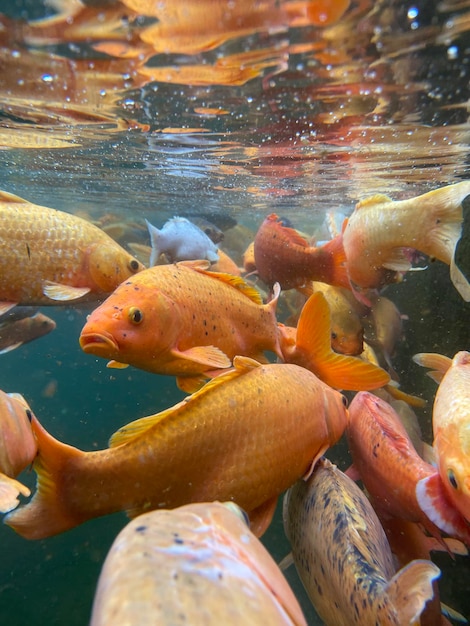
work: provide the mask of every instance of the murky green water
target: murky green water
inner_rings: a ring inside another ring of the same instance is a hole
[[[155,15],[138,2],[84,2],[82,8],[67,2],[59,3],[70,15],[53,23],[32,21],[56,14],[53,3],[0,1],[0,188],[37,203],[101,220],[135,222],[138,226],[124,230],[123,243],[146,240],[144,216],[160,227],[172,215],[205,215],[228,232],[227,217],[254,232],[268,212],[288,216],[299,229],[312,234],[328,211],[350,213],[358,199],[379,192],[400,199],[470,177],[469,149],[470,7],[469,2],[352,2],[339,21],[318,25],[307,10],[314,2],[240,2],[237,10],[220,0],[210,6],[219,22],[191,16],[188,39],[184,37],[185,16],[176,9],[173,22],[165,11],[170,3],[155,3]],[[134,370],[107,370],[105,361],[83,354],[77,342],[87,311],[49,306],[45,312],[58,322],[54,333],[0,357],[0,389],[23,393],[45,427],[59,439],[87,450],[105,447],[110,434],[126,422],[171,406],[182,397],[173,380]],[[0,622],[14,626],[52,624],[87,625],[97,576],[109,546],[126,521],[123,513],[86,523],[58,537],[36,542],[25,541],[7,527],[0,527]],[[430,407],[436,387],[410,359],[415,352],[435,351],[450,355],[469,348],[469,309],[450,284],[447,267],[435,262],[424,272],[409,273],[402,284],[386,289],[407,319],[393,363],[405,391],[426,397],[429,406],[418,413],[424,432],[430,437]],[[436,561],[442,568],[441,590],[443,601],[470,616],[468,559],[436,555]],[[264,540],[279,561],[288,550],[279,514]],[[310,624],[319,624],[291,568],[287,574],[300,597]],[[342,444],[328,453],[341,467],[348,467],[347,447]],[[239,234],[232,248],[245,249],[250,237]],[[24,480],[33,487],[35,475],[25,475]],[[156,36],[149,28],[161,24]]]

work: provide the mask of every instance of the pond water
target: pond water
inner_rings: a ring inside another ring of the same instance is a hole
[[[126,246],[130,243],[147,243],[145,217],[159,227],[173,215],[208,219],[225,232],[222,246],[241,264],[241,255],[266,215],[274,212],[289,219],[296,228],[310,236],[321,229],[327,215],[349,215],[359,200],[378,193],[402,200],[470,177],[470,2],[463,0],[424,1],[314,0],[173,0],[169,2],[139,0],[20,0],[0,3],[0,188],[35,203],[93,219]],[[77,340],[90,308],[52,306],[42,309],[58,323],[54,333],[0,356],[0,389],[23,393],[44,426],[60,440],[87,450],[104,448],[112,431],[133,419],[163,410],[183,398],[173,379],[135,370],[107,370],[105,360],[82,353]],[[62,535],[33,543],[1,525],[0,622],[12,626],[28,624],[87,625],[98,574],[109,546],[127,519],[122,513],[88,522]],[[428,440],[435,385],[410,360],[416,352],[439,352],[452,357],[458,350],[469,350],[469,308],[450,283],[448,268],[436,261],[426,271],[406,273],[404,281],[385,290],[406,319],[392,362],[404,390],[427,399],[427,407],[418,410],[421,427]],[[469,617],[469,559],[437,554],[435,559],[443,571],[440,585],[442,601]],[[263,540],[278,561],[289,551],[279,512]],[[287,572],[311,625],[320,624],[292,568]],[[350,463],[344,442],[327,453],[343,469]],[[33,488],[34,472],[21,476]]]

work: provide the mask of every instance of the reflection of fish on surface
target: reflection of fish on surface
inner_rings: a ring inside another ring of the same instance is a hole
[[[433,595],[432,582],[441,572],[431,561],[417,559],[395,574],[392,553],[383,529],[368,499],[355,483],[324,458],[318,463],[308,481],[299,481],[287,492],[284,502],[284,526],[291,545],[295,565],[313,604],[327,626],[350,626],[357,624],[362,626],[391,625],[401,626],[416,624],[426,603]]]
[[[99,579],[92,612],[91,626],[123,626],[127,624],[159,624],[163,626],[182,622],[196,626],[254,624],[284,626],[306,626],[299,604],[276,563],[261,542],[249,531],[242,511],[233,502],[193,503],[173,510],[162,510],[145,513],[129,523],[116,538],[106,558]]]
[[[276,214],[270,214],[263,222],[256,233],[254,241],[254,250],[256,269],[261,279],[270,287],[276,282],[280,283],[282,289],[301,288],[306,286],[310,281],[315,280],[342,287],[350,287],[346,267],[346,261],[342,241],[342,234],[318,247],[310,246],[304,238],[294,229],[283,225],[282,221]]]
[[[431,534],[440,540],[442,532],[459,539],[470,546],[470,531],[465,520],[449,498],[440,476],[435,467],[423,460],[416,451],[399,417],[389,404],[376,396],[366,392],[359,392],[350,403],[349,421],[346,432],[355,470],[363,482],[380,517],[398,518],[419,523]],[[426,499],[421,497],[421,490],[425,484],[429,495]]]
[[[377,288],[399,279],[402,274],[410,269],[411,265],[406,249],[413,248],[450,266],[450,274],[452,282],[465,300],[470,300],[470,285],[466,279],[454,263],[454,256],[457,243],[461,235],[461,227],[463,219],[462,203],[466,196],[470,194],[470,181],[464,181],[459,183],[441,188],[407,200],[395,201],[384,195],[376,195],[359,202],[356,206],[343,231],[343,241],[349,275],[353,285],[358,288]]]
[[[448,496],[467,521],[470,521],[470,352],[460,351],[451,359],[442,355],[429,353],[418,354],[413,357],[414,361],[421,365],[432,369],[429,373],[432,378],[440,382],[434,401],[432,422],[433,426],[433,446],[440,475]]]
[[[208,271],[208,261],[198,261],[151,267],[125,282],[100,306],[92,312],[80,335],[80,345],[84,351],[156,373],[177,376],[178,386],[187,391],[195,391],[211,373],[229,367],[234,355],[243,355],[262,360],[265,349],[281,356],[278,340],[278,330],[275,313],[277,298],[264,305],[258,292],[238,277]]]
[[[5,521],[24,537],[38,539],[62,532],[92,518],[125,509],[132,517],[154,508],[173,508],[187,503],[231,499],[249,513],[252,531],[259,537],[271,522],[278,496],[298,479],[310,471],[317,458],[338,441],[346,427],[347,413],[341,394],[323,383],[307,369],[287,364],[260,364],[245,357],[235,357],[235,370],[222,374],[191,396],[168,410],[130,423],[112,436],[109,449],[87,453],[59,442],[46,432],[34,417],[32,424],[38,443],[38,453],[34,465],[38,477],[36,493],[29,503],[8,516]]]
[[[150,266],[156,265],[161,254],[164,254],[170,262],[175,262],[189,260],[207,260],[213,263],[217,262],[219,259],[217,247],[205,232],[193,223],[187,219],[182,217],[176,217],[166,222],[161,229],[155,228],[150,222],[146,221],[150,235],[152,250],[150,260]]]
[[[30,496],[30,490],[15,479],[17,475],[33,462],[37,451],[37,444],[32,432],[30,420],[32,415],[28,404],[20,394],[7,394],[0,390],[0,513],[10,511],[18,505],[18,495]]]
[[[384,386],[391,380],[389,374],[376,365],[358,358],[337,353],[332,350],[331,343],[331,330],[330,309],[322,292],[315,292],[307,301],[302,309],[296,329],[279,324],[281,336],[280,344],[283,358],[286,362],[293,363],[308,369],[326,383],[335,388],[347,390],[369,390]]]
[[[8,313],[18,308],[30,308],[28,307],[15,307],[3,316],[0,316],[0,355],[13,350],[24,344],[44,336],[52,331],[56,328],[56,324],[54,320],[40,312],[36,312],[32,315],[26,315],[18,319],[8,319]]]
[[[36,205],[6,192],[0,192],[0,244],[2,251],[0,259],[0,312],[5,312],[16,304],[46,305],[95,300],[112,291],[124,280],[142,269],[142,265],[112,239],[91,223],[68,213]]]

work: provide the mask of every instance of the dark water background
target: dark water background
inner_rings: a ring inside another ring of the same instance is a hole
[[[145,216],[159,226],[175,213],[189,216],[202,213],[224,228],[230,218],[254,231],[267,213],[287,214],[296,226],[311,233],[329,211],[350,212],[360,197],[383,192],[395,198],[407,197],[469,177],[470,2],[353,2],[339,22],[321,26],[310,21],[299,23],[276,10],[293,3],[274,3],[265,12],[266,26],[235,32],[213,47],[193,41],[180,49],[159,49],[156,38],[137,63],[95,48],[96,43],[141,45],[140,32],[153,21],[116,2],[86,2],[86,37],[68,28],[81,14],[55,30],[30,21],[57,14],[53,7],[38,1],[1,2],[0,59],[0,187],[37,203],[98,218],[106,214],[142,224]],[[167,408],[182,398],[173,380],[133,370],[108,370],[103,361],[82,353],[77,340],[87,311],[53,307],[43,310],[58,322],[53,334],[0,357],[0,389],[23,393],[45,427],[60,440],[88,450],[104,447],[111,433],[130,420]],[[109,546],[127,520],[123,513],[88,522],[62,535],[34,543],[21,539],[8,527],[0,526],[0,625],[87,625],[98,573]],[[424,433],[430,436],[430,408],[436,387],[410,359],[415,352],[434,351],[450,355],[469,348],[469,308],[451,286],[447,268],[436,262],[425,272],[409,273],[404,282],[386,291],[408,318],[393,362],[404,390],[428,398],[428,407],[418,413]],[[443,602],[470,616],[468,559],[436,555],[435,560],[443,569],[441,588]],[[289,550],[279,515],[263,540],[279,561]],[[219,71],[220,61],[254,69],[251,78],[228,79]],[[292,568],[286,572],[302,602],[310,625],[318,623]],[[96,24],[111,23],[110,8],[122,6],[114,36],[96,30]],[[342,443],[328,454],[342,467],[348,467],[347,447]],[[192,68],[190,78],[170,78],[172,68]],[[240,2],[246,16],[256,3]],[[164,45],[179,41],[176,28]],[[34,475],[24,475],[25,482],[34,486]],[[206,78],[207,67],[219,69]]]

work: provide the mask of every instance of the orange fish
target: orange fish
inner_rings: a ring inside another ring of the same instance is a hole
[[[34,464],[38,477],[36,494],[28,504],[9,514],[5,521],[24,537],[39,539],[62,532],[92,518],[125,509],[132,517],[154,508],[173,508],[192,502],[233,500],[249,513],[253,533],[260,536],[270,523],[278,496],[301,476],[308,474],[318,458],[343,435],[348,416],[342,395],[325,384],[306,369],[290,364],[260,364],[246,357],[235,357],[233,370],[220,375],[194,394],[168,410],[130,423],[112,436],[109,450],[84,452],[55,440],[33,418],[32,427],[38,442],[38,455]]]
[[[7,394],[0,390],[0,512],[6,512],[18,506],[18,495],[30,496],[30,490],[15,479],[21,471],[31,464],[37,454],[37,444],[32,432],[30,421],[32,416],[29,406],[20,394]]]
[[[389,374],[375,364],[350,356],[339,354],[333,351],[331,345],[331,323],[329,306],[322,292],[315,292],[307,301],[303,308],[298,322],[297,329],[280,325],[281,338],[280,342],[283,359],[287,362],[296,364],[310,370],[327,384],[338,389],[351,390],[369,390],[384,386],[391,380]]]
[[[315,280],[325,282],[329,284],[349,288],[349,283],[341,234],[319,247],[313,247],[294,229],[283,225],[281,219],[275,214],[271,214],[264,221],[257,232],[254,241],[254,251],[256,268],[261,279],[271,288],[274,283],[279,282],[283,290],[305,287],[310,281]]]
[[[379,520],[366,496],[352,480],[326,459],[321,459],[307,482],[299,481],[289,489],[284,500],[284,528],[291,544],[294,563],[309,596],[326,626],[411,626],[419,623],[419,617],[427,601],[433,597],[432,582],[441,572],[430,560],[416,560],[396,573],[391,550]]]
[[[81,333],[80,344],[84,351],[159,374],[174,375],[180,388],[190,392],[200,387],[206,377],[221,369],[230,367],[233,357],[237,354],[263,360],[263,351],[268,350],[281,356],[278,340],[278,331],[275,312],[277,297],[264,306],[259,293],[240,278],[231,275],[207,271],[209,264],[204,260],[151,267],[126,281],[100,306],[90,315]]]
[[[343,230],[343,242],[349,276],[353,285],[358,288],[379,288],[385,284],[397,281],[403,273],[409,270],[411,265],[406,249],[412,248],[450,265],[450,275],[455,286],[466,301],[470,301],[470,285],[455,264],[454,259],[456,245],[461,235],[462,213],[462,203],[466,196],[470,194],[470,181],[465,181],[438,189],[416,197],[401,201],[393,201],[385,195],[375,195],[358,203]]]
[[[397,518],[420,523],[426,530],[437,538],[441,537],[441,531],[457,538],[470,546],[470,530],[465,520],[447,495],[442,481],[436,469],[419,456],[397,414],[389,404],[376,396],[366,392],[359,392],[350,404],[350,418],[346,432],[355,470],[363,482],[380,516]],[[422,491],[425,486],[428,494],[427,498],[422,498]]]
[[[430,372],[431,377],[440,382],[435,398],[433,409],[433,447],[436,454],[439,472],[447,494],[450,499],[465,518],[470,522],[470,353],[466,351],[460,351],[451,359],[442,355],[424,353],[415,355],[414,361],[423,366],[431,368],[436,371]]]
[[[0,313],[4,313],[17,304],[54,305],[73,302],[95,300],[112,291],[124,280],[145,267],[96,226],[71,214],[33,204],[17,196],[0,191],[0,246],[2,253],[0,260]]]
[[[183,622],[192,626],[238,626],[242,624],[268,624],[272,626],[307,626],[298,602],[276,563],[261,542],[249,530],[244,512],[233,502],[191,503],[173,510],[161,510],[145,513],[129,523],[119,534],[110,549],[101,572],[94,601],[90,626],[123,626],[131,624],[156,624],[168,626]]]

